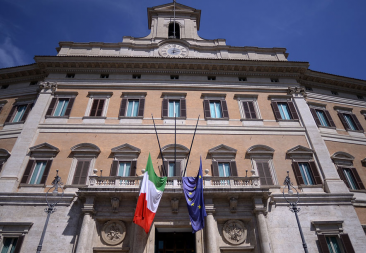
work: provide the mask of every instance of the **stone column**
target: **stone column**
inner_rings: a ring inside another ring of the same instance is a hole
[[[0,180],[0,192],[15,192],[18,186],[26,165],[25,164],[28,159],[26,156],[28,152],[29,148],[34,142],[37,137],[37,132],[39,123],[43,120],[45,112],[48,103],[52,94],[52,92],[56,87],[56,83],[41,83],[40,87],[44,89],[42,91],[39,95],[23,126],[21,134],[19,135],[11,152],[11,155],[5,164],[2,173]]]
[[[318,128],[312,115],[309,107],[304,98],[305,92],[302,88],[289,88],[289,93],[293,95],[295,105],[299,113],[299,116],[302,123],[306,130],[306,133],[310,143],[311,147],[315,152],[315,155],[323,175],[324,180],[324,184],[326,192],[331,193],[342,193],[349,192],[348,188],[340,178],[332,161],[327,147],[320,133]]]
[[[206,245],[207,249],[206,252],[209,253],[218,253],[218,246],[216,237],[217,235],[217,223],[214,217],[215,210],[214,208],[207,205],[206,206],[206,211],[207,215],[206,220],[206,229],[205,227],[206,233],[206,238],[207,242]]]
[[[271,247],[269,235],[265,215],[267,212],[266,208],[264,206],[262,198],[253,198],[254,202],[254,209],[253,211],[256,215],[257,221],[257,225],[259,233],[260,240],[262,253],[270,253],[272,252]]]
[[[84,214],[83,220],[78,240],[76,251],[76,253],[92,253],[93,251],[93,236],[95,228],[95,221],[92,216],[94,212],[94,207],[93,209],[94,201],[94,196],[86,197],[86,201],[82,210]]]

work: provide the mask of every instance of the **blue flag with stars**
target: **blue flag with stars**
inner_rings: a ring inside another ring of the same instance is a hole
[[[193,233],[194,233],[202,229],[205,225],[205,221],[204,217],[207,216],[204,203],[203,190],[203,184],[202,165],[202,161],[200,158],[200,165],[197,177],[183,177],[183,188],[186,200],[190,218],[192,226]]]

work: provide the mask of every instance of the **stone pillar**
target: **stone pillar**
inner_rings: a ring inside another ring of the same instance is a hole
[[[255,207],[253,211],[256,215],[257,221],[257,225],[259,233],[260,240],[262,253],[272,253],[270,240],[265,215],[267,212],[266,208],[264,206],[262,198],[254,198],[254,207]]]
[[[0,180],[0,192],[15,192],[19,184],[20,179],[24,172],[25,166],[25,162],[29,159],[25,159],[28,152],[29,148],[34,142],[37,137],[37,132],[39,123],[43,120],[46,108],[52,93],[56,87],[56,83],[41,83],[40,87],[44,89],[42,91],[39,95],[23,126],[21,134],[19,135],[11,152],[11,155],[5,164],[2,173]]]
[[[342,193],[349,192],[348,188],[340,178],[332,161],[327,147],[320,133],[318,128],[312,115],[309,107],[304,98],[305,92],[302,88],[289,88],[289,93],[293,95],[295,105],[299,113],[299,116],[302,123],[306,130],[306,133],[312,149],[315,151],[315,155],[323,175],[324,179],[324,184],[326,192],[331,193]]]
[[[218,253],[219,251],[216,237],[217,235],[217,223],[214,217],[215,210],[216,209],[211,206],[206,205],[206,211],[207,215],[206,220],[206,229],[205,227],[206,233],[206,245],[207,249],[206,252],[209,253]]]
[[[83,220],[78,240],[76,251],[76,253],[92,253],[93,251],[93,236],[95,228],[95,221],[92,216],[94,212],[94,196],[90,196],[92,197],[86,197],[86,201],[85,202],[84,207],[82,210],[84,214]]]

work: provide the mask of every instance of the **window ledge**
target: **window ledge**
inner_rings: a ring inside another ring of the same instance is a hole
[[[366,193],[366,190],[357,190],[349,189],[350,192],[355,192],[362,193]]]
[[[332,129],[336,130],[336,127],[330,127],[319,125],[318,126],[319,128],[328,129]]]
[[[67,188],[85,188],[89,186],[87,185],[78,185],[72,184],[70,185],[64,185],[65,190]]]
[[[349,129],[345,131],[348,131],[346,132],[359,133],[364,133],[364,130],[351,130]]]
[[[277,119],[278,122],[299,122],[299,120],[297,119],[288,119],[290,120],[284,119]]]
[[[263,121],[263,119],[251,119],[241,118],[240,121]]]
[[[176,118],[174,117],[162,117],[163,120],[173,120]],[[186,117],[176,117],[177,120],[186,120]]]
[[[19,184],[19,187],[32,187],[45,188],[46,186],[46,184],[26,184],[23,183]]]
[[[217,121],[215,120],[220,121],[227,121],[230,119],[228,118],[214,118],[208,117],[204,119],[209,120],[214,120]]]
[[[130,117],[126,116],[119,116],[118,119],[143,119],[143,116]]]
[[[86,116],[82,117],[82,119],[107,119],[107,117],[103,116]]]
[[[12,125],[23,124],[26,122],[24,121],[20,121],[18,122],[6,122],[5,121],[4,126],[7,125]]]
[[[65,119],[69,119],[69,116],[45,116],[46,120],[48,118],[54,118]]]
[[[301,184],[300,186],[299,184],[299,188],[322,188],[323,185],[322,184],[310,185]]]

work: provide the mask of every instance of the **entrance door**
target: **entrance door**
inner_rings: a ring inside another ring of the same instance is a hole
[[[156,232],[155,253],[195,253],[195,234],[194,234],[190,232],[178,232],[162,233]]]

